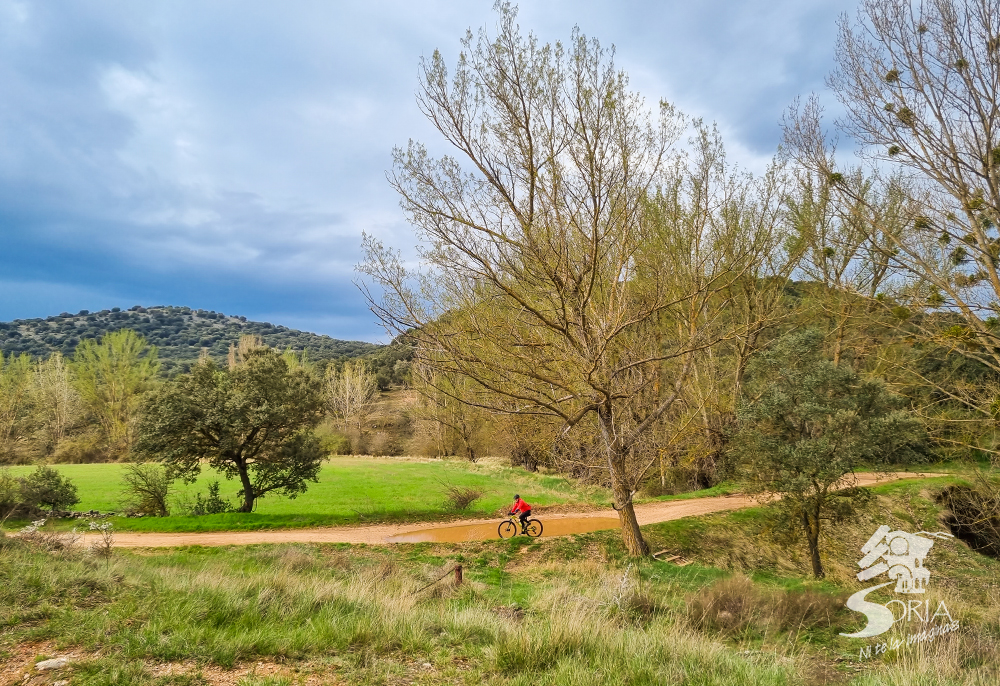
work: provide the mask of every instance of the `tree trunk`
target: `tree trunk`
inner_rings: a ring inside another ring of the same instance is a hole
[[[252,484],[249,478],[247,466],[245,460],[235,460],[238,470],[242,486],[243,486],[244,500],[243,504],[239,507],[239,512],[244,512],[248,513],[253,511],[255,496]]]
[[[807,509],[803,509],[803,521],[806,531],[813,573],[816,579],[821,579],[825,577],[825,573],[822,567],[819,550],[819,543],[820,523],[818,507],[817,511],[813,513],[814,517],[811,517]]]
[[[641,534],[632,503],[632,494],[627,484],[625,462],[628,451],[615,434],[613,418],[609,410],[603,407],[597,412],[605,444],[614,500],[614,509],[618,512],[624,544],[629,554],[634,557],[644,557],[649,555],[649,548]]]
[[[615,495],[615,508],[618,512],[624,545],[631,557],[645,557],[649,555],[650,550],[643,538],[632,503],[631,494],[626,490],[615,487],[614,491]]]

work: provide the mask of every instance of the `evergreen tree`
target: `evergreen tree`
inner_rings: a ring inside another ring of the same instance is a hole
[[[323,417],[323,398],[320,381],[304,369],[291,369],[281,354],[271,348],[261,347],[247,351],[241,361],[228,369],[218,369],[210,359],[202,359],[190,372],[167,383],[148,404],[139,428],[136,452],[139,456],[163,461],[171,475],[192,483],[200,472],[203,459],[227,478],[238,478],[242,486],[240,512],[251,512],[257,499],[274,490],[293,498],[307,489],[307,481],[316,482],[323,455],[318,441],[311,431]]]
[[[837,366],[823,355],[823,337],[817,330],[806,330],[787,335],[749,364],[751,381],[737,414],[741,427],[733,442],[733,452],[743,465],[750,492],[766,497],[780,496],[779,505],[805,530],[814,576],[824,577],[819,548],[823,521],[840,519],[851,512],[853,501],[867,493],[855,487],[854,473],[861,467],[879,469],[915,458],[926,440],[921,423],[901,408],[902,398],[889,392],[879,379],[862,379],[849,366]]]

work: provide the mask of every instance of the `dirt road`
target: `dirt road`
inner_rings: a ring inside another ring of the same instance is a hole
[[[177,533],[118,533],[115,537],[116,547],[169,547],[193,545],[213,546],[300,542],[305,543],[322,543],[383,544],[427,540],[450,541],[485,540],[496,537],[497,518],[464,521],[447,524],[441,523],[318,528],[243,532]],[[739,509],[755,505],[755,501],[739,495],[639,504],[635,508],[640,525],[656,523],[686,517]],[[546,527],[545,536],[564,535],[617,527],[617,513],[610,509],[575,513],[552,514],[538,513]],[[944,474],[896,472],[877,480],[873,474],[858,474],[858,485],[867,486],[902,479],[935,477]],[[88,545],[95,538],[87,534],[82,543]]]

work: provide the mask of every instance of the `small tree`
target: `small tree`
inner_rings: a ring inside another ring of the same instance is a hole
[[[153,463],[130,463],[125,466],[122,472],[123,504],[126,508],[160,516],[169,516],[168,502],[171,488],[171,480],[164,467]]]
[[[169,383],[148,403],[140,425],[135,451],[140,456],[162,460],[171,475],[192,483],[200,472],[203,459],[227,478],[238,477],[242,485],[240,512],[252,512],[256,499],[274,490],[292,498],[307,489],[306,481],[316,482],[322,459],[322,449],[311,431],[322,418],[323,402],[320,382],[303,369],[291,370],[279,352],[269,348],[257,348],[247,352],[242,362],[227,370],[219,370],[211,360],[200,361],[189,373]]]
[[[64,437],[77,418],[79,411],[80,398],[71,383],[69,368],[60,353],[55,352],[46,360],[39,362],[35,374],[35,394],[39,412],[50,445],[53,449]]]
[[[900,408],[900,398],[888,392],[880,380],[862,379],[850,368],[836,365],[822,355],[823,336],[813,329],[784,336],[769,350],[759,355],[749,366],[751,383],[737,414],[741,428],[733,442],[733,451],[743,464],[750,492],[767,498],[780,497],[779,505],[803,526],[807,538],[814,577],[824,577],[819,548],[822,522],[850,514],[852,501],[865,493],[856,487],[855,470],[864,466],[877,470],[887,464],[912,458],[926,437],[920,423]]]

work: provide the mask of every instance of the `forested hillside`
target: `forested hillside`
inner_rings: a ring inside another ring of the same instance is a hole
[[[264,322],[248,321],[246,317],[184,307],[162,306],[146,307],[136,306],[126,310],[116,308],[94,312],[82,310],[76,314],[63,313],[56,316],[0,323],[0,353],[27,353],[36,358],[45,358],[56,351],[70,358],[80,341],[91,338],[97,339],[107,333],[123,329],[131,329],[142,335],[151,344],[157,346],[163,372],[179,371],[198,358],[203,348],[207,348],[210,356],[220,360],[225,359],[230,345],[237,343],[241,335],[252,334],[260,337],[266,345],[283,350],[304,351],[312,361],[347,359],[375,353],[382,346],[360,341],[345,341]]]

